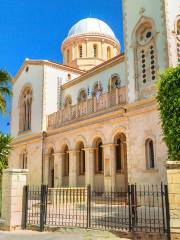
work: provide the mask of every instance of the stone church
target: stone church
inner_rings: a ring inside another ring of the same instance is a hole
[[[104,22],[95,18],[82,19],[71,28],[61,46],[63,57],[63,64],[45,60],[36,60],[26,59],[13,80],[13,92],[11,122],[11,134],[14,139],[14,148],[9,158],[9,168],[29,169],[28,182],[35,185],[46,184],[50,187],[83,187],[89,184],[95,189],[100,188],[107,191],[111,189],[127,189],[128,183],[151,184],[166,182],[166,175],[165,162],[167,158],[167,150],[163,140],[159,114],[156,99],[156,85],[159,73],[164,71],[169,66],[176,66],[180,60],[180,0],[123,0],[123,21],[125,50],[122,54],[120,43],[112,29]]]

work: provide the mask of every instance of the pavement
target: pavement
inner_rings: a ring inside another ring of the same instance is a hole
[[[116,240],[126,240],[129,238],[121,238],[117,236],[112,233],[106,231],[81,229],[61,229],[55,232],[41,232],[26,230],[20,230],[9,232],[4,231],[0,231],[0,240],[111,240],[109,239]]]

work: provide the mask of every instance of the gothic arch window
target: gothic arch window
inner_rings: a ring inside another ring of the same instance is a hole
[[[72,99],[70,95],[69,95],[65,97],[64,103],[64,107],[66,107],[71,106],[72,102]]]
[[[150,84],[153,83],[156,79],[157,67],[156,56],[156,52],[155,35],[152,23],[150,21],[146,21],[142,23],[141,23],[137,29],[135,33],[135,61],[136,77],[138,82],[138,86],[141,88],[145,87]]]
[[[101,138],[98,138],[95,143],[95,173],[103,173],[104,169],[103,153],[102,141]]]
[[[80,142],[78,145],[78,158],[79,162],[78,160],[79,164],[78,162],[79,168],[79,175],[84,175],[85,173],[85,155],[84,146],[83,142]]]
[[[63,176],[69,176],[69,150],[67,145],[65,145],[63,153]]]
[[[119,173],[124,169],[124,167],[126,160],[127,155],[126,140],[126,136],[123,134],[118,134],[115,138],[115,158],[116,172]]]
[[[26,150],[22,152],[21,157],[21,168],[23,169],[27,169],[27,151]]]
[[[111,59],[111,48],[109,47],[107,47],[107,60]]]
[[[117,74],[113,74],[110,79],[109,84],[109,91],[113,90],[117,88],[120,88],[121,87],[121,83],[120,76]]]
[[[152,139],[151,138],[147,138],[149,139],[146,139],[145,144],[146,160],[147,169],[151,169],[155,168],[155,158],[154,147],[154,143]]]
[[[81,44],[79,47],[79,57],[82,58],[83,56],[83,49]]]
[[[78,99],[78,103],[80,103],[86,100],[87,98],[86,88],[85,90],[84,88],[79,91]]]
[[[176,34],[177,48],[177,59],[179,65],[180,63],[180,16],[179,16],[176,22]]]
[[[97,44],[94,44],[93,47],[93,53],[95,58],[99,57],[98,56],[98,48]]]
[[[19,126],[20,132],[29,130],[31,129],[31,125],[32,107],[32,91],[30,87],[26,87],[28,88],[25,88],[20,97],[20,109],[19,122]]]

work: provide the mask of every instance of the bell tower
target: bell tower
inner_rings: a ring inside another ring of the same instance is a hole
[[[175,66],[177,64],[180,53],[180,47],[179,43],[180,35],[179,31],[180,29],[180,15],[179,0],[132,0],[123,0],[124,36],[125,34],[125,52],[126,70],[128,85],[128,98],[130,103],[138,99],[142,99],[154,95],[156,91],[155,84],[158,79],[158,74],[171,65]]]

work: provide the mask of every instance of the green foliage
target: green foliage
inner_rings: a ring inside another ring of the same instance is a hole
[[[5,111],[6,113],[6,107],[7,103],[6,98],[7,96],[11,96],[12,94],[11,90],[10,90],[8,85],[11,81],[11,77],[6,71],[0,70],[0,112],[4,113]]]
[[[180,66],[179,66],[175,68],[168,68],[164,73],[160,75],[160,80],[158,83],[158,91],[157,100],[159,104],[161,120],[162,122],[162,127],[164,136],[164,140],[168,148],[168,156],[169,160],[176,161],[180,161]]]
[[[0,175],[2,172],[2,170],[8,166],[8,156],[10,152],[11,149],[12,151],[12,139],[9,135],[5,135],[2,133],[0,133]]]

